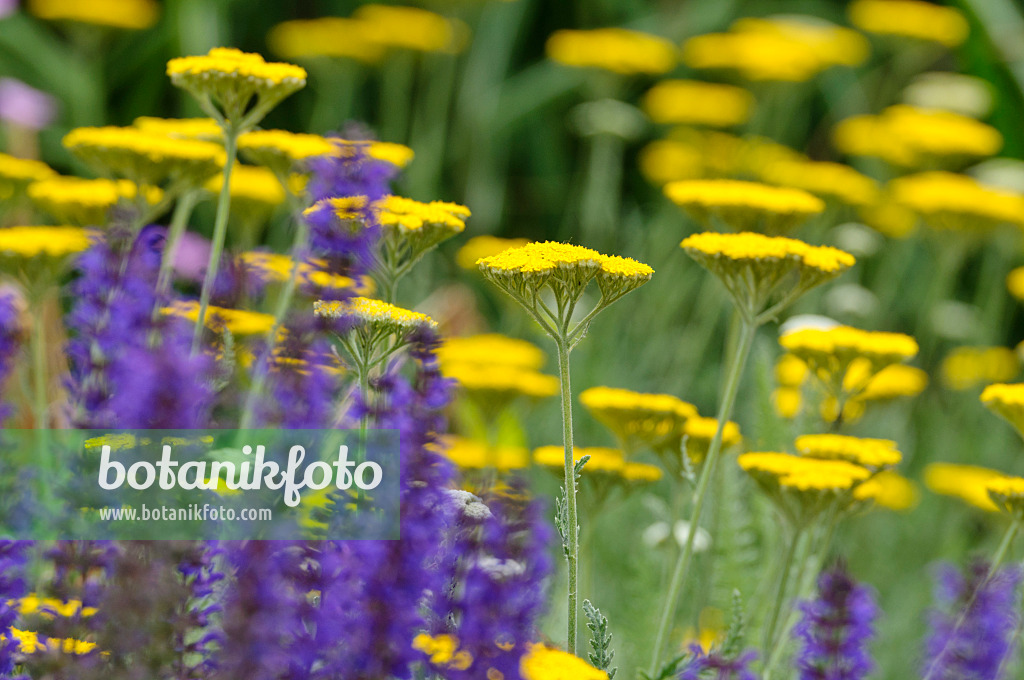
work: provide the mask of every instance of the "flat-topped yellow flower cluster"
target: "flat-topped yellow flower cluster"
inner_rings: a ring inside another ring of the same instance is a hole
[[[902,461],[902,455],[898,450],[894,441],[882,439],[863,438],[834,434],[810,434],[797,437],[794,444],[798,453],[805,457],[834,460],[844,460],[861,466],[873,471],[894,467]]]
[[[1024,194],[1009,190],[985,185],[968,176],[947,172],[936,171],[905,176],[892,180],[887,187],[892,201],[920,215],[930,227],[970,233],[975,233],[1003,225],[1012,225],[1024,228]]]
[[[485,271],[498,276],[507,275],[539,276],[550,275],[567,270],[591,270],[606,278],[647,281],[653,274],[653,268],[629,258],[603,255],[586,247],[549,241],[528,244],[521,247],[508,249],[499,254],[482,259],[477,262],[478,266]]]
[[[618,28],[603,28],[590,30],[558,30],[549,37],[546,44],[546,53],[550,59],[569,66],[597,68],[625,75],[646,73],[651,74],[665,73],[676,65],[676,47],[669,41],[660,37],[640,32]]]
[[[55,176],[32,183],[26,192],[34,206],[48,214],[58,221],[79,226],[100,226],[106,224],[111,209],[121,201],[137,199],[138,186],[129,180],[85,179],[75,177]],[[164,193],[157,187],[147,186],[144,190],[144,198],[149,205],[160,203]]]
[[[212,118],[205,117],[174,119],[146,116],[140,116],[133,121],[133,127],[143,131],[180,139],[198,139],[206,141],[222,142],[222,132],[217,122]]]
[[[111,28],[137,30],[148,28],[157,22],[160,12],[160,5],[153,0],[89,0],[85,3],[81,0],[31,0],[28,4],[28,10],[34,15],[42,19],[52,21],[67,21]]]
[[[35,160],[18,158],[4,153],[0,153],[0,200],[6,200],[24,191],[27,186],[34,182],[56,176],[56,172],[43,162]]]
[[[659,124],[680,124],[703,125],[714,127],[727,127],[742,124],[749,119],[754,103],[753,95],[746,90],[735,86],[691,80],[670,79],[659,82],[643,96],[643,108],[653,122]]]
[[[707,227],[713,228],[715,218],[728,227],[741,231],[757,230],[775,233],[793,228],[810,216],[824,212],[825,205],[822,200],[803,190],[789,187],[778,187],[752,182],[727,179],[709,179],[705,180],[686,180],[669,183],[664,188],[665,195]]]
[[[427,315],[402,308],[379,300],[362,297],[357,297],[346,301],[328,301],[322,300],[314,302],[314,311],[317,316],[329,318],[340,318],[350,316],[381,329],[396,332],[406,332],[419,328],[436,328],[436,322]]]
[[[837,361],[841,371],[857,359],[865,359],[870,362],[873,373],[891,364],[899,363],[915,356],[920,348],[912,336],[898,333],[867,331],[847,326],[837,326],[829,329],[808,328],[792,331],[781,336],[779,342],[783,348],[809,365],[813,371],[831,368]]]
[[[91,244],[94,237],[90,232],[83,228],[71,226],[16,226],[0,229],[0,257],[6,256],[26,259],[41,256],[59,258],[86,250]]]
[[[616,436],[627,453],[633,453],[639,449],[648,448],[656,451],[679,444],[688,420],[697,416],[697,409],[692,405],[672,395],[664,394],[641,393],[625,389],[600,386],[586,389],[580,394],[579,400],[590,413]]]
[[[969,31],[969,25],[962,13],[957,9],[919,0],[855,0],[848,6],[848,15],[852,24],[864,31],[881,35],[908,38],[939,43],[948,47],[955,47],[965,40]]]
[[[723,234],[706,232],[693,235],[684,240],[681,246],[702,263],[725,260],[743,264],[765,263],[793,261],[801,266],[827,274],[839,273],[855,263],[854,256],[830,246],[813,246],[798,240],[784,237],[772,237],[754,233]]]
[[[984,405],[1007,420],[1024,436],[1024,383],[1010,384],[1001,383],[990,385],[983,390],[980,399]]]
[[[205,321],[207,327],[218,332],[227,331],[236,336],[245,336],[266,334],[272,330],[275,324],[275,319],[272,315],[254,311],[219,307],[210,305],[207,310]],[[195,301],[177,301],[161,309],[163,315],[178,317],[193,322],[197,321],[199,314],[199,303]]]
[[[234,48],[221,48],[212,48],[206,55],[173,58],[168,62],[166,71],[174,84],[203,91],[216,86],[217,80],[248,81],[254,89],[267,89],[281,86],[291,90],[298,89],[305,85],[307,74],[304,68],[286,63],[266,62],[260,54],[246,53]]]

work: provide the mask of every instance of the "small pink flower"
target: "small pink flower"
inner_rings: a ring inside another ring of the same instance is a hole
[[[0,78],[0,120],[12,123],[35,130],[39,130],[49,125],[55,116],[56,103],[53,97],[13,78]],[[9,0],[0,0],[0,16],[4,15],[5,3]]]

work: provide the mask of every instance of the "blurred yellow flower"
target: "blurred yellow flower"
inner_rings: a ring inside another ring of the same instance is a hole
[[[872,205],[878,200],[879,189],[876,181],[844,164],[803,159],[792,159],[767,164],[759,173],[760,179],[766,183],[803,190],[826,200],[833,200],[847,205],[858,206]]]
[[[290,256],[265,252],[251,251],[242,253],[238,257],[240,262],[257,273],[266,280],[280,283],[288,280],[291,276],[294,262]],[[345,289],[353,287],[354,282],[351,278],[323,270],[328,264],[321,260],[313,260],[309,262],[300,262],[297,274],[300,283],[308,283],[322,288]],[[359,295],[365,295],[372,292],[372,282],[364,277],[353,291]]]
[[[695,463],[700,463],[706,455],[718,427],[718,419],[709,417],[695,416],[686,421],[683,427],[683,434],[686,438],[686,452],[691,461]],[[727,449],[740,443],[742,438],[738,424],[732,421],[727,421],[723,429],[722,436],[722,450]]]
[[[256,164],[265,166],[282,176],[287,176],[296,164],[311,158],[333,153],[335,148],[328,138],[317,135],[301,133],[294,133],[282,130],[256,130],[247,132],[239,136],[238,145],[239,151],[247,158]]]
[[[988,481],[985,486],[990,497],[997,507],[1018,519],[1024,518],[1024,478],[1007,476]]]
[[[1014,350],[1003,347],[959,347],[951,351],[943,360],[940,369],[944,386],[954,390],[969,390],[977,385],[1008,381],[1016,377],[1020,370],[1020,359]]]
[[[530,466],[530,452],[524,447],[501,445],[491,445],[486,443],[459,437],[452,436],[445,438],[444,455],[459,467],[465,469],[482,469],[491,468],[502,471],[526,468]]]
[[[895,511],[907,511],[912,509],[920,502],[920,494],[915,483],[892,470],[885,470],[875,475],[858,486],[854,491],[854,497],[859,500],[872,500],[876,505]]]
[[[487,399],[503,397],[509,399],[518,395],[533,398],[544,398],[556,395],[559,391],[559,382],[557,377],[514,366],[497,364],[489,365],[455,362],[446,364],[441,368],[444,375],[457,381],[461,388],[472,393],[479,393],[481,398]]]
[[[358,297],[343,301],[335,301],[319,300],[314,305],[314,311],[317,316],[332,318],[351,316],[382,331],[399,332],[406,332],[420,328],[436,328],[436,323],[427,315],[401,308],[383,301],[362,297]]]
[[[711,179],[707,180],[685,180],[672,182],[663,187],[666,196],[689,213],[706,228],[713,228],[719,223],[738,231],[757,231],[769,233],[777,233],[790,230],[811,216],[823,212],[825,205],[820,199],[800,189],[772,186],[751,182],[726,179]]]
[[[528,239],[503,238],[487,235],[473,237],[467,240],[465,244],[456,252],[455,259],[458,266],[464,269],[478,271],[477,262],[481,259],[495,255],[511,248],[523,247],[529,243]]]
[[[676,48],[670,41],[654,35],[618,28],[602,28],[589,30],[558,30],[549,37],[546,44],[546,54],[551,59],[567,66],[597,68],[625,75],[665,73],[676,66]]]
[[[229,191],[232,204],[232,214],[240,215],[245,220],[266,220],[274,209],[286,200],[285,190],[274,173],[266,167],[235,164],[232,170]],[[218,196],[223,186],[223,174],[219,174],[206,181],[204,190]]]
[[[545,354],[539,347],[527,341],[498,334],[483,334],[470,336],[445,338],[435,354],[441,366],[463,363],[486,366],[491,365],[503,365],[528,370],[537,370],[545,363]]]
[[[744,123],[749,119],[754,102],[753,95],[744,89],[735,86],[688,80],[663,80],[653,87],[643,96],[643,108],[652,121],[658,124],[689,124],[716,127],[727,127]]]
[[[958,9],[917,0],[855,0],[848,6],[847,13],[852,24],[865,32],[936,42],[949,47],[955,47],[966,39],[969,29],[967,21]]]
[[[122,29],[141,30],[149,27],[156,23],[160,12],[160,5],[153,0],[28,0],[28,11],[41,19],[55,21],[68,21]]]
[[[848,461],[875,471],[896,466],[902,459],[901,453],[897,450],[895,442],[890,440],[862,438],[835,434],[810,434],[798,437],[795,441],[795,448],[800,455],[811,458]]]
[[[86,229],[70,226],[16,226],[0,229],[0,257],[5,256],[26,259],[42,256],[53,258],[59,258],[86,250],[90,246],[93,237]]]
[[[631,454],[643,448],[649,448],[658,451],[664,449],[677,451],[685,423],[690,419],[697,416],[696,408],[672,395],[635,392],[631,390],[601,386],[585,389],[579,396],[579,400],[590,413],[613,433],[627,452]]]
[[[143,116],[135,119],[132,126],[146,132],[182,139],[196,139],[218,143],[222,141],[222,132],[216,121],[211,118],[195,118],[173,119]]]
[[[467,651],[458,649],[459,643],[456,637],[448,634],[432,635],[421,633],[415,637],[412,644],[413,648],[427,655],[431,664],[457,670],[464,671],[472,665],[473,658]]]
[[[365,22],[350,18],[321,17],[313,19],[285,21],[273,27],[267,37],[268,44],[274,53],[286,59],[298,60],[315,57],[348,58],[368,63],[375,63],[383,57],[386,51],[385,45],[377,41],[369,31]]]
[[[991,410],[1006,419],[1024,437],[1024,383],[1012,384],[998,383],[990,385],[984,389],[980,397],[983,404]]]
[[[112,208],[122,201],[135,200],[138,186],[129,180],[85,179],[74,177],[55,176],[32,183],[29,187],[27,193],[34,206],[59,221],[79,226],[104,226],[107,222]],[[163,199],[163,193],[158,187],[145,187],[145,199],[148,204],[155,205]]]
[[[209,306],[207,311],[206,322],[207,327],[218,332],[227,331],[237,336],[245,336],[269,333],[274,326],[275,318],[271,315],[252,311]],[[199,303],[195,301],[177,301],[161,309],[163,315],[178,317],[194,322],[198,319],[199,309]]]
[[[1010,190],[987,186],[966,175],[935,171],[905,176],[892,180],[887,187],[892,201],[920,215],[928,225],[934,228],[953,230],[968,233],[976,233],[1006,224],[1024,227],[1024,195]]]
[[[468,27],[463,23],[423,9],[393,5],[367,4],[358,7],[351,17],[362,24],[362,33],[386,48],[433,52],[459,53],[468,41]]]
[[[520,662],[520,674],[523,680],[608,680],[608,674],[593,667],[582,659],[566,652],[540,644],[529,644],[527,653],[523,656]]]
[[[924,483],[930,491],[937,494],[957,497],[971,505],[987,511],[997,511],[998,507],[989,495],[987,486],[991,482],[1005,476],[1001,473],[991,469],[976,466],[945,463],[931,463],[924,469]]]
[[[35,160],[18,158],[4,153],[0,153],[0,200],[8,200],[17,194],[22,194],[32,182],[50,178],[58,175],[55,171],[43,162]]]

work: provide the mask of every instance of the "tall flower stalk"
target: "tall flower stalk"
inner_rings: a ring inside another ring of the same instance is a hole
[[[591,322],[600,311],[649,280],[654,269],[631,259],[604,255],[585,247],[549,242],[509,249],[497,255],[481,259],[477,263],[485,277],[517,301],[555,343],[559,362],[564,448],[564,489],[557,505],[556,524],[561,535],[568,568],[567,649],[575,655],[578,613],[579,525],[576,500],[578,476],[582,473],[587,459],[574,464],[574,452],[569,355],[572,349],[584,338]],[[575,312],[591,280],[597,281],[601,296],[593,308],[576,322]],[[553,309],[546,297],[554,302]]]
[[[815,247],[793,239],[765,236],[753,233],[723,234],[708,232],[692,236],[680,243],[684,250],[700,264],[720,278],[733,299],[739,318],[739,333],[730,358],[717,418],[717,427],[704,460],[694,495],[689,534],[673,570],[655,640],[650,669],[651,675],[656,672],[694,552],[694,541],[705,506],[717,462],[721,454],[724,428],[731,418],[744,368],[748,360],[757,328],[769,321],[808,290],[836,276],[854,264],[854,258],[846,253],[830,247]]]

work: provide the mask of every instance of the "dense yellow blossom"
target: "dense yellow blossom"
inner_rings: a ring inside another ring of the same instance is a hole
[[[664,80],[655,85],[643,97],[643,108],[652,121],[659,124],[689,124],[716,127],[727,127],[744,123],[749,119],[754,102],[753,95],[740,87],[689,80]]]
[[[812,434],[799,436],[795,441],[795,447],[798,453],[809,458],[844,460],[874,470],[894,467],[902,460],[902,456],[896,447],[896,442],[889,440],[863,438],[834,434]]]
[[[284,58],[297,60],[314,57],[348,58],[370,63],[378,62],[385,55],[386,47],[369,33],[365,22],[350,18],[321,17],[315,19],[286,21],[273,27],[267,37],[268,44],[273,52]]]
[[[858,486],[854,491],[854,498],[861,500],[871,500],[877,505],[891,510],[900,511],[910,510],[918,504],[920,496],[917,486],[910,480],[891,470],[885,470],[875,475]]]
[[[872,375],[886,366],[904,361],[915,356],[918,351],[918,344],[912,337],[905,334],[862,330],[846,326],[838,326],[828,329],[804,328],[781,335],[779,342],[782,347],[806,363],[815,372],[823,370],[846,376],[846,371],[856,359],[866,359],[870,364]]]
[[[671,70],[676,64],[676,48],[670,41],[654,35],[618,28],[603,28],[590,30],[559,30],[549,37],[546,44],[546,54],[553,60],[569,66],[598,68],[625,75],[638,74],[660,74]]]
[[[717,418],[695,416],[688,419],[683,427],[683,434],[686,439],[686,452],[691,461],[697,463],[701,462],[706,455],[719,424]],[[723,429],[721,446],[723,450],[736,445],[743,441],[738,424],[732,421],[727,421]]]
[[[959,498],[969,504],[987,511],[995,511],[999,509],[989,495],[987,487],[989,483],[1005,476],[998,471],[976,466],[945,463],[933,463],[926,466],[924,473],[924,482],[928,489],[935,493]]]
[[[663,185],[672,181],[699,178],[705,175],[705,155],[697,148],[689,144],[673,140],[655,140],[640,150],[638,161],[640,170],[649,181],[656,185]]]
[[[608,680],[608,674],[593,667],[580,658],[566,652],[539,644],[531,644],[520,662],[520,673],[523,680]]]
[[[855,0],[848,6],[848,14],[852,24],[865,32],[936,42],[949,47],[955,47],[966,39],[969,29],[967,21],[958,9],[919,0]]]
[[[226,151],[216,143],[194,139],[177,139],[153,132],[148,132],[132,127],[78,127],[63,137],[63,145],[100,172],[126,178],[140,184],[157,186],[170,181],[187,181],[191,184],[200,183],[213,175],[222,168],[226,160]]]
[[[911,397],[919,394],[928,386],[928,374],[920,368],[899,364],[895,364],[886,367],[870,378],[858,397],[861,401],[878,401],[891,399],[899,397]]]
[[[1011,349],[1003,347],[959,347],[950,352],[942,361],[941,372],[943,382],[949,389],[960,390],[970,389],[978,385],[1009,381],[1020,373],[1020,360],[1016,352]]]
[[[88,231],[82,228],[70,226],[16,226],[0,229],[0,257],[5,256],[20,258],[32,258],[38,256],[57,258],[83,251],[91,245],[92,237]]]
[[[107,223],[110,210],[121,201],[130,201],[136,198],[138,186],[129,180],[87,179],[72,177],[57,176],[35,182],[28,187],[27,195],[36,207],[59,221],[80,226],[99,226]],[[151,205],[159,203],[164,193],[157,187],[146,187],[144,195],[147,203]]]
[[[709,228],[714,227],[717,221],[737,231],[759,231],[775,233],[792,229],[810,216],[823,212],[825,205],[820,199],[800,189],[770,186],[753,182],[724,179],[688,180],[672,182],[663,187],[669,199],[685,209],[697,220]]]
[[[122,29],[141,30],[149,27],[156,23],[160,12],[160,5],[153,0],[29,0],[28,10],[34,15],[42,19],[54,21],[68,21]]]
[[[396,196],[386,196],[374,205],[378,220],[385,229],[392,227],[403,233],[434,229],[444,231],[454,235],[464,230],[466,218],[470,217],[470,210],[464,206],[453,203],[438,201],[424,203],[410,199]]]
[[[917,213],[932,227],[967,232],[975,232],[1003,224],[1011,224],[1024,227],[1024,195],[1013,191],[987,186],[966,175],[936,171],[905,176],[892,180],[887,186],[893,202]]]
[[[48,618],[59,617],[68,618],[79,615],[85,618],[95,615],[97,611],[95,607],[83,607],[83,603],[76,599],[65,601],[56,598],[42,597],[32,592],[31,594],[8,603],[14,605],[21,616],[39,615]]]
[[[681,246],[700,260],[728,260],[738,263],[766,263],[793,260],[805,267],[828,274],[837,273],[853,265],[854,257],[836,248],[824,246],[812,246],[798,240],[782,237],[772,237],[754,233],[722,234],[706,232],[691,236],[684,240]]]
[[[363,24],[363,33],[385,47],[430,52],[459,53],[466,45],[468,29],[463,23],[423,9],[392,5],[366,4],[358,7],[352,16]]]
[[[343,302],[322,300],[315,303],[314,308],[316,315],[331,318],[337,318],[345,316],[352,316],[357,319],[385,330],[390,330],[394,332],[409,331],[419,328],[436,328],[436,323],[427,315],[401,308],[383,301],[362,297],[357,297]]]
[[[257,130],[244,133],[239,137],[238,143],[239,151],[255,163],[286,173],[297,163],[318,156],[331,154],[335,148],[329,139],[318,135],[290,132],[282,130]]]
[[[739,136],[715,130],[704,130],[687,127],[678,127],[671,132],[667,139],[657,140],[642,149],[639,158],[641,170],[650,181],[660,185],[675,180],[710,178],[758,177],[766,176],[772,168],[782,163],[802,160],[801,154],[769,139],[757,136]]]
[[[446,364],[441,368],[444,375],[457,381],[462,388],[471,392],[508,394],[508,396],[521,395],[533,398],[543,398],[556,395],[559,391],[559,380],[555,377],[514,366],[497,364],[487,365],[455,362]]]
[[[27,186],[34,182],[56,176],[56,172],[43,162],[35,160],[18,158],[4,153],[0,153],[0,200],[6,200],[17,194],[24,192]]]
[[[858,206],[872,205],[878,200],[879,189],[876,181],[844,164],[797,158],[771,163],[760,169],[759,178],[766,183],[803,190],[826,200],[834,200],[847,205]]]
[[[210,305],[207,309],[206,326],[218,332],[227,331],[236,336],[243,336],[264,334],[270,332],[275,323],[275,319],[272,315],[246,310],[224,308]],[[199,303],[194,301],[178,301],[161,309],[163,314],[182,318],[195,323],[199,315]]]
[[[460,268],[478,271],[477,262],[481,259],[495,255],[511,248],[516,248],[528,245],[529,239],[504,238],[488,235],[471,237],[455,254],[455,261]]]
[[[464,469],[478,469],[491,468],[499,470],[511,470],[529,467],[530,463],[530,452],[525,448],[517,446],[499,445],[493,445],[460,437],[450,437],[445,440],[444,455],[455,464]]]
[[[482,334],[470,336],[446,338],[436,352],[437,359],[442,367],[459,363],[479,365],[503,365],[523,369],[538,370],[545,363],[545,354],[539,347],[527,341],[498,334]]]
[[[412,161],[415,155],[413,149],[402,144],[372,140],[350,140],[338,138],[330,138],[329,140],[335,147],[335,152],[347,157],[357,152],[363,154],[369,158],[387,162],[399,168],[404,168]]]
[[[757,81],[805,81],[822,71],[837,65],[853,66],[861,63],[867,57],[868,47],[863,37],[853,31],[830,24],[787,17],[765,19],[745,18],[733,23],[728,33],[714,33],[693,37],[685,43],[683,57],[686,64],[694,68],[734,69],[744,78]]]
[[[215,142],[220,142],[222,138],[222,131],[215,120],[207,117],[176,119],[143,116],[135,119],[133,123],[134,127],[146,132],[182,139],[196,139]]]
[[[274,173],[265,167],[236,164],[232,170],[229,190],[232,202],[237,204],[266,209],[271,209],[283,203],[286,199],[285,190]],[[205,189],[214,194],[219,194],[223,186],[223,174],[218,174],[206,182]]]
[[[981,400],[989,409],[1005,418],[1024,436],[1024,383],[1012,384],[999,383],[990,385],[984,389],[981,395]]]
[[[307,74],[303,68],[285,63],[266,62],[260,54],[242,52],[236,48],[213,48],[205,55],[173,58],[168,62],[166,72],[174,84],[196,92],[221,97],[227,88],[233,88],[240,96],[260,94],[271,90],[289,94],[305,85]],[[249,102],[247,96],[242,104]]]
[[[251,251],[240,254],[239,259],[245,266],[255,271],[266,280],[277,282],[286,282],[291,276],[294,262],[290,256],[272,253]],[[313,260],[309,262],[300,262],[297,274],[299,283],[307,283],[324,288],[339,289],[351,288],[355,283],[351,278],[323,270],[328,264],[321,260]],[[365,294],[372,291],[372,287],[366,278],[353,290],[358,294]]]
[[[951,112],[918,108],[906,105],[896,105],[888,108],[878,115],[861,115],[842,120],[833,131],[833,139],[839,150],[852,155],[879,157],[893,164],[905,167],[927,167],[941,162],[954,163],[964,160],[989,156],[999,151],[1003,142],[1001,134],[992,127],[971,118]]]
[[[697,415],[696,408],[672,395],[643,393],[603,386],[586,389],[580,394],[579,400],[595,418],[607,427],[630,453],[642,448],[678,450],[678,445],[686,422]]]
[[[23,654],[33,654],[40,651],[47,650],[68,654],[82,655],[90,652],[96,648],[95,643],[71,638],[46,638],[35,632],[23,630],[12,627],[8,630],[10,637],[18,643],[18,651]],[[6,640],[6,635],[0,635],[0,640]]]
[[[737,461],[741,468],[769,490],[782,488],[800,492],[842,493],[854,489],[857,485],[870,477],[870,472],[863,467],[846,461],[809,458],[776,452],[753,452],[739,455]]]

